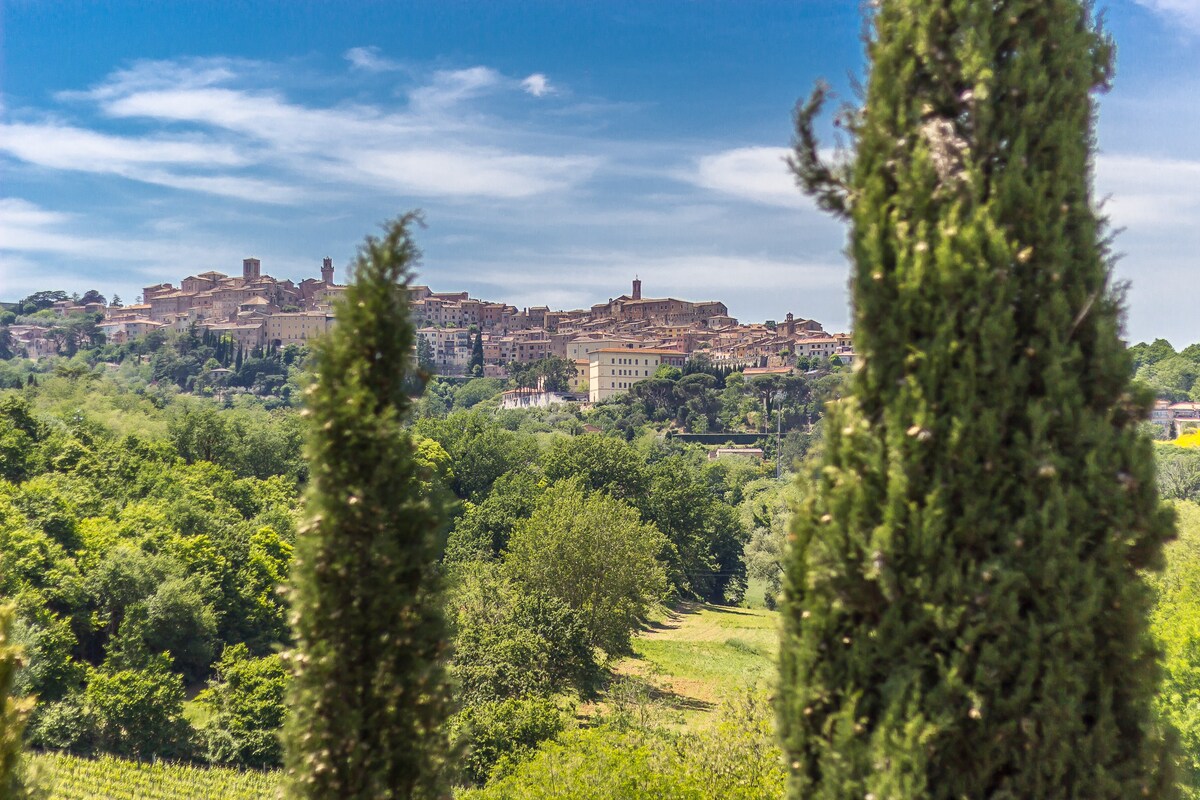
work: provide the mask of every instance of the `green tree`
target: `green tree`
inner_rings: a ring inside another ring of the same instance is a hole
[[[577,376],[577,369],[575,363],[568,359],[555,356],[547,356],[533,363],[530,367],[535,383],[540,381],[542,390],[552,392],[565,392],[569,390],[571,381]]]
[[[172,672],[169,657],[163,654],[150,658],[145,668],[93,672],[85,692],[85,708],[95,721],[98,745],[106,752],[136,758],[184,758],[191,753],[190,729],[183,715],[184,688],[180,676]]]
[[[476,410],[456,413],[444,418],[422,418],[414,427],[414,433],[437,441],[450,456],[454,467],[453,488],[458,497],[478,502],[485,498],[496,480],[514,467],[535,461],[537,450],[536,441],[502,428],[489,416]]]
[[[214,763],[237,765],[258,768],[278,767],[281,759],[281,745],[278,734],[284,718],[287,673],[281,658],[275,654],[257,658],[252,657],[244,644],[227,646],[216,667],[216,677],[195,700],[210,713],[200,732],[208,760]]]
[[[664,554],[670,577],[679,593],[718,603],[739,599],[745,588],[745,565],[742,557],[743,547],[748,536],[735,511],[718,498],[694,462],[683,456],[671,456],[649,467],[650,480],[645,504],[647,518],[664,533],[671,545]]]
[[[1148,344],[1143,342],[1128,348],[1134,365],[1137,370],[1146,365],[1152,365],[1176,355],[1176,351],[1169,341],[1159,338]]]
[[[566,480],[548,489],[528,520],[518,523],[510,539],[503,564],[505,573],[520,587],[561,600],[580,614],[590,645],[599,647],[611,655],[628,651],[631,634],[653,605],[664,597],[667,589],[666,575],[655,557],[668,545],[659,529],[642,521],[636,509],[604,494],[587,492],[578,480]]]
[[[446,762],[443,723],[451,707],[444,666],[447,646],[437,562],[441,549],[441,512],[420,495],[424,473],[405,425],[412,401],[408,393],[415,333],[408,311],[406,287],[419,254],[409,229],[420,217],[410,213],[390,224],[381,238],[369,237],[359,251],[353,279],[337,309],[339,325],[315,346],[312,361],[314,380],[308,391],[310,486],[307,505],[308,519],[298,538],[292,576],[292,618],[297,642],[290,717],[284,731],[288,795],[297,798],[440,798]]]
[[[17,800],[25,796],[25,790],[21,758],[22,746],[22,733],[28,716],[33,706],[33,698],[17,698],[13,693],[16,673],[24,664],[20,649],[10,640],[11,623],[14,615],[13,607],[0,605],[0,796]]]
[[[525,470],[512,470],[497,479],[487,497],[480,503],[470,505],[458,519],[448,538],[446,556],[446,562],[462,562],[476,560],[490,560],[498,557],[507,545],[510,534],[517,523],[531,514],[541,490],[537,476]]]
[[[591,434],[557,440],[543,458],[543,469],[550,482],[578,478],[585,488],[604,492],[618,499],[636,505],[644,501],[649,482],[642,459],[630,444],[615,438]]]
[[[433,347],[428,340],[423,336],[419,336],[417,342],[417,348],[418,368],[422,371],[426,373],[432,374],[435,368],[435,357]]]
[[[504,578],[495,564],[470,564],[457,567],[447,605],[454,632],[454,654],[452,669],[458,697],[468,706],[504,698],[535,695],[548,696],[573,689],[584,695],[590,694],[600,673],[587,632],[578,612],[559,599]]]
[[[871,66],[863,110],[843,116],[856,141],[854,158],[831,166],[822,157],[812,127],[825,90],[798,109],[794,169],[801,186],[850,222],[855,348],[863,363],[850,379],[848,397],[831,407],[815,490],[797,514],[787,572],[779,711],[794,798],[1165,797],[1174,795],[1168,752],[1150,706],[1158,683],[1155,651],[1145,630],[1149,593],[1137,570],[1159,567],[1173,518],[1157,497],[1150,444],[1138,431],[1150,398],[1130,388],[1131,360],[1119,340],[1120,299],[1111,287],[1107,241],[1091,200],[1093,92],[1107,88],[1113,47],[1082,0],[1010,0],[994,3],[885,0],[873,11],[867,48]]]
[[[1154,635],[1163,652],[1164,679],[1162,690],[1156,698],[1157,711],[1179,732],[1182,756],[1178,759],[1181,786],[1189,800],[1200,798],[1200,507],[1192,503],[1177,503],[1180,537],[1167,546],[1167,565],[1163,573],[1150,578],[1157,598],[1150,622]]]
[[[472,347],[472,351],[468,367],[469,374],[475,377],[482,377],[484,365],[484,354],[481,331],[476,331]]]

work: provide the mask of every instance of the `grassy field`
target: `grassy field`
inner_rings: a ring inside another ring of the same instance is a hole
[[[54,754],[33,756],[32,760],[38,783],[48,789],[50,800],[267,800],[274,797],[279,773],[241,772],[232,770],[157,763],[151,764],[134,763],[106,756],[94,760]]]
[[[616,672],[643,686],[649,698],[658,701],[675,712],[675,724],[690,728],[706,726],[713,718],[713,712],[721,701],[749,689],[769,689],[775,676],[775,662],[778,649],[777,614],[768,610],[693,604],[684,604],[651,623],[634,641],[634,655],[617,664]]]

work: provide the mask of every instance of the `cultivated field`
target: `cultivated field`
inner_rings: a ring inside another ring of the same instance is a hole
[[[40,784],[48,788],[50,800],[267,800],[274,797],[278,781],[278,773],[241,772],[234,770],[185,766],[161,763],[149,764],[129,762],[107,756],[93,760],[63,755],[47,754],[32,757]]]

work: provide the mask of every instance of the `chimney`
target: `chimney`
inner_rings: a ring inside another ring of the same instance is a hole
[[[331,257],[327,257],[323,259],[323,264],[321,270],[321,276],[323,283],[330,286],[334,285],[334,268]]]
[[[255,258],[248,258],[243,260],[243,278],[247,281],[260,278],[260,260]]]
[[[637,300],[641,300],[641,281],[636,276],[632,284],[632,299]]]

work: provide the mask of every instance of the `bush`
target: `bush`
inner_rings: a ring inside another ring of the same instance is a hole
[[[516,763],[527,757],[543,742],[558,735],[565,727],[564,716],[552,698],[536,697],[510,698],[467,707],[452,720],[451,727],[456,733],[457,743],[466,750],[463,762],[463,774],[468,781],[475,784],[483,784],[496,765],[503,762],[502,769],[514,769]]]
[[[712,729],[697,733],[674,733],[664,729],[615,727],[603,724],[590,729],[564,732],[556,741],[545,743],[534,756],[519,764],[504,764],[493,771],[493,780],[485,789],[466,793],[461,800],[498,800],[512,798],[530,800],[759,800],[782,797],[786,776],[782,755],[774,741],[769,704],[763,697],[751,695],[723,707],[719,721]]]

